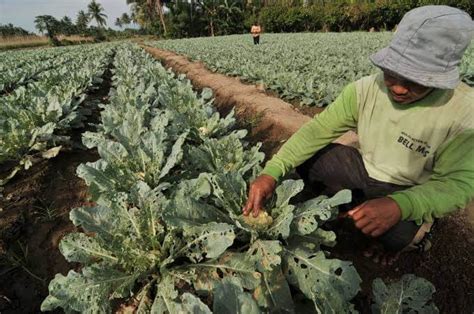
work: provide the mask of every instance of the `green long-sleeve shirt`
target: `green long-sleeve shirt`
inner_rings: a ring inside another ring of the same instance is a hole
[[[390,99],[381,74],[377,74],[348,85],[334,102],[325,110],[303,126],[284,144],[280,150],[267,164],[262,172],[278,180],[292,169],[301,164],[322,148],[349,130],[356,129],[359,137],[360,151],[369,176],[380,181],[410,186],[408,189],[388,195],[400,206],[403,220],[413,220],[419,223],[443,216],[466,205],[474,197],[474,94],[473,89],[462,83],[454,90],[435,90],[421,100],[407,105],[397,104]]]

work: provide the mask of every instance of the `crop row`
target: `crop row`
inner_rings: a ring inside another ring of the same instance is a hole
[[[9,174],[0,181],[0,186],[4,184],[20,170],[29,168],[35,158],[52,158],[60,151],[62,145],[69,144],[69,137],[66,132],[73,127],[78,127],[82,125],[84,111],[81,106],[89,91],[101,82],[101,77],[109,64],[113,50],[112,46],[102,45],[93,48],[69,50],[59,60],[59,65],[38,75],[37,80],[17,88],[11,93],[0,97],[0,164],[8,163],[13,165]]]
[[[44,71],[58,67],[67,62],[79,52],[86,53],[86,51],[93,50],[91,46],[80,49],[76,47],[58,48],[42,50],[27,51],[19,51],[0,54],[0,95],[3,91],[5,92],[19,85],[23,85],[35,79],[41,79],[37,76]]]
[[[192,60],[203,61],[211,70],[230,75],[239,77],[243,80],[254,83],[263,83],[266,88],[277,93],[282,98],[288,100],[296,99],[305,105],[325,106],[333,101],[341,91],[344,86],[353,81],[375,72],[376,68],[369,62],[369,56],[381,48],[387,45],[392,35],[391,33],[364,33],[310,33],[288,34],[263,34],[260,45],[254,46],[249,35],[237,35],[206,38],[199,38],[161,41],[149,43],[155,46],[189,56]],[[474,81],[474,45],[470,46],[460,67],[462,79],[473,87]]]

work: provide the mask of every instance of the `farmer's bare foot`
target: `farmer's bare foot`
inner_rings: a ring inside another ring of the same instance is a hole
[[[375,263],[379,263],[384,266],[391,265],[396,261],[397,261],[400,255],[400,252],[389,252],[385,251],[381,245],[376,244],[372,244],[368,249],[363,252],[363,255],[368,258],[371,258]]]

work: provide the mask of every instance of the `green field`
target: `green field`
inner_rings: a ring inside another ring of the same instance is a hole
[[[68,263],[68,271],[40,278],[28,260],[28,246],[19,243],[20,253],[7,251],[9,261],[43,284],[49,282],[48,295],[41,295],[43,311],[62,309],[66,312],[107,313],[113,312],[160,313],[345,313],[370,310],[360,306],[363,299],[372,301],[375,314],[386,308],[405,310],[412,307],[396,299],[402,292],[405,301],[417,295],[420,300],[414,307],[431,314],[438,310],[430,300],[435,289],[428,281],[412,276],[402,276],[402,282],[386,285],[380,279],[374,280],[371,296],[361,295],[363,279],[352,262],[339,259],[328,252],[336,245],[336,233],[321,226],[337,217],[337,207],[351,201],[351,192],[345,189],[330,198],[323,196],[299,202],[296,196],[305,188],[302,180],[283,180],[266,207],[267,216],[254,219],[241,216],[249,185],[262,169],[264,157],[259,143],[250,143],[246,130],[240,129],[233,111],[223,117],[213,105],[213,90],[196,90],[186,76],[174,74],[136,44],[128,42],[0,53],[0,145],[1,187],[8,202],[0,204],[10,211],[27,205],[39,210],[26,218],[45,229],[69,223],[70,227],[61,236],[59,251]],[[331,102],[344,85],[375,71],[367,56],[388,43],[390,33],[308,34],[264,34],[261,46],[254,46],[249,35],[153,42],[154,46],[172,50],[202,61],[212,70],[240,77],[245,81],[262,84],[285,99],[301,101],[305,105],[323,106]],[[69,203],[61,211],[55,209],[58,199],[30,203],[15,195],[34,173],[55,173],[41,178],[44,191],[64,174],[45,171],[66,153],[80,161],[74,171],[86,188],[81,204]],[[472,84],[474,50],[472,46],[461,66],[464,80]],[[88,153],[96,159],[79,158]]]
[[[377,71],[368,58],[372,54],[389,43],[392,33],[375,33],[310,33],[288,34],[262,34],[261,46],[254,46],[251,37],[247,35],[235,35],[212,38],[198,38],[177,40],[159,41],[151,44],[157,47],[173,51],[187,56],[193,60],[203,61],[211,70],[230,75],[239,77],[243,80],[254,83],[263,83],[267,89],[277,92],[280,97],[287,100],[296,99],[305,105],[325,106],[334,100],[346,84]],[[461,69],[463,80],[474,86],[474,44],[466,53]]]

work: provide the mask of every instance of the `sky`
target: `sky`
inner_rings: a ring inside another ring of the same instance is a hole
[[[10,23],[23,28],[29,31],[37,32],[34,26],[34,17],[40,15],[51,15],[59,19],[66,15],[70,17],[75,23],[77,12],[81,10],[87,11],[87,5],[92,0],[0,0],[0,24],[6,24]],[[126,0],[95,0],[102,4],[108,17],[107,22],[107,26],[115,29],[119,29],[114,24],[115,19],[125,12],[130,13],[130,10],[126,3]],[[95,25],[93,21],[90,25]]]

